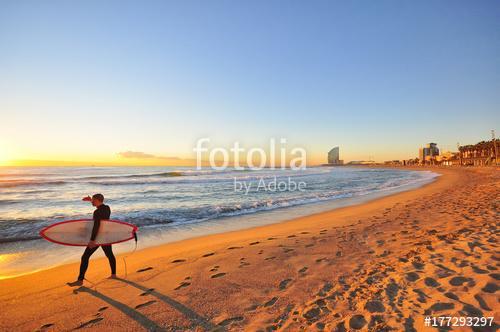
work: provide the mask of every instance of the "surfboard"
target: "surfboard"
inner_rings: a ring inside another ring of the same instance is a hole
[[[56,223],[45,228],[40,231],[40,235],[47,240],[54,243],[71,246],[87,246],[90,239],[94,221],[91,219],[80,219],[78,220],[69,220]],[[101,220],[100,227],[95,241],[97,245],[108,245],[127,241],[133,239],[138,228],[132,224],[116,220]]]

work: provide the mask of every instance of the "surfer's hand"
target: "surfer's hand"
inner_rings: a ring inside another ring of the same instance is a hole
[[[90,201],[88,202],[92,201],[91,197],[89,196],[87,196],[83,198],[82,201]]]
[[[89,248],[93,248],[97,246],[98,245],[94,242],[96,241],[89,241],[88,246]]]

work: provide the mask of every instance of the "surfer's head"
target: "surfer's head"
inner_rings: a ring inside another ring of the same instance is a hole
[[[96,207],[97,207],[103,204],[104,200],[104,196],[102,194],[98,193],[99,194],[94,194],[92,197],[92,205]]]

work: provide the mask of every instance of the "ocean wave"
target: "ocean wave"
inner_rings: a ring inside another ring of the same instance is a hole
[[[22,203],[23,202],[19,200],[7,199],[0,199],[0,206],[5,205],[9,205]]]
[[[89,181],[88,184],[110,186],[143,185],[181,184],[184,183],[232,183],[232,181],[243,181],[258,182],[262,179],[267,180],[276,178],[278,180],[285,180],[288,178],[306,178],[319,176],[325,174],[324,172],[310,173],[292,172],[285,174],[274,171],[267,172],[251,171],[256,173],[247,174],[232,171],[230,172],[205,174],[210,176],[201,176],[201,174],[193,175],[197,178],[191,178],[185,174],[180,176],[170,177],[167,179],[157,179],[153,178],[146,180],[136,180],[124,177],[120,178],[117,177],[102,181]]]
[[[40,236],[22,236],[20,237],[14,237],[0,238],[0,244],[3,243],[21,242],[28,241],[39,240],[43,238]]]
[[[192,176],[219,175],[224,175],[230,173],[251,172],[251,169],[237,170],[233,169],[219,170],[208,169],[204,170],[178,170],[166,172],[162,172],[145,174],[137,174],[115,175],[111,175],[89,176],[79,177],[78,180],[102,180],[127,179],[142,178],[173,177]]]
[[[60,185],[65,184],[68,182],[61,180],[52,180],[54,181],[46,180],[0,180],[0,188],[10,188],[17,187],[30,186],[51,185]]]
[[[78,180],[94,180],[117,179],[124,178],[122,179],[135,178],[139,178],[160,177],[174,177],[183,176],[182,172],[178,171],[173,171],[169,172],[154,173],[148,174],[140,174],[118,175],[109,175],[93,176],[79,177]]]
[[[11,173],[7,172],[5,173],[0,173],[0,178],[11,177],[17,178],[18,177],[32,177],[47,176],[56,175],[56,173],[23,173],[25,172]]]
[[[8,182],[17,186],[23,185],[71,183],[71,186],[50,188],[57,192],[68,192],[71,197],[61,196],[57,198],[40,193],[39,197],[24,199],[25,189],[16,191],[15,196],[10,193],[0,194],[0,243],[33,240],[38,239],[38,231],[49,224],[66,219],[80,219],[84,213],[91,212],[77,206],[71,201],[75,192],[86,191],[93,185],[128,185],[133,184],[144,185],[170,183],[175,183],[175,186],[156,187],[118,187],[105,190],[112,199],[113,218],[133,223],[141,227],[151,228],[203,222],[223,217],[235,216],[350,197],[358,197],[377,192],[382,192],[424,182],[436,176],[433,172],[422,172],[379,170],[330,170],[323,168],[304,172],[274,171],[240,172],[230,171],[220,172],[207,170],[187,172],[175,169],[170,172],[164,172],[110,176],[106,175],[87,177],[97,179],[93,181],[57,181],[33,181],[29,180]],[[251,190],[248,196],[235,193],[232,189],[233,177],[253,181],[263,178],[272,179],[276,176],[278,180],[298,176],[301,181],[307,179],[307,190],[303,192],[271,193]],[[21,202],[26,205],[16,205],[11,208],[7,205]],[[209,175],[192,177],[186,174]],[[9,181],[0,181],[0,188]],[[181,172],[181,176],[171,174]]]

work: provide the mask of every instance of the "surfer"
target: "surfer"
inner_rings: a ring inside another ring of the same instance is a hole
[[[111,211],[109,206],[104,204],[104,196],[101,194],[94,194],[92,197],[88,196],[81,200],[90,202],[96,208],[93,215],[94,224],[89,242],[81,258],[80,272],[77,280],[73,282],[68,283],[69,286],[81,286],[85,277],[85,274],[88,267],[90,256],[100,247],[95,242],[95,240],[99,230],[101,220],[109,220],[110,218]],[[110,278],[116,278],[116,260],[112,250],[112,245],[100,245],[109,261],[111,272]]]

